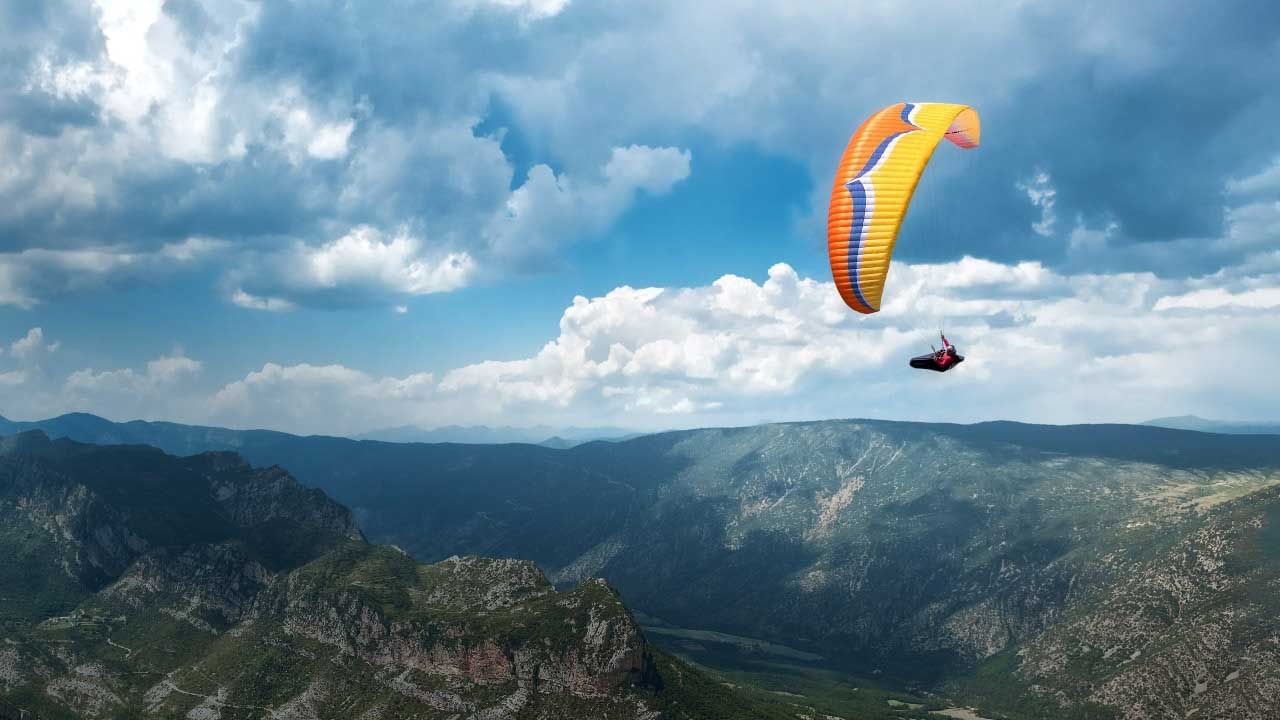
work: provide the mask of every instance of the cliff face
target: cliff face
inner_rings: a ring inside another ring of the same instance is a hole
[[[648,705],[656,677],[644,638],[615,592],[600,580],[558,594],[533,562],[459,557],[423,566],[396,549],[365,544],[348,512],[318,491],[303,489],[281,468],[254,469],[226,452],[179,459],[142,447],[91,447],[31,434],[0,441],[0,575],[5,581],[4,641],[0,645],[0,690],[6,702],[42,717],[258,717],[319,718],[380,717],[569,718],[580,717],[657,718]]]
[[[288,575],[259,598],[250,623],[279,624],[295,636],[316,641],[343,655],[379,667],[452,677],[466,677],[479,684],[513,683],[530,690],[566,691],[582,697],[603,697],[629,682],[640,682],[645,668],[645,640],[614,591],[601,581],[590,581],[570,591],[557,594],[532,562],[456,557],[431,566],[420,565],[394,549],[361,545],[344,548]]]
[[[223,627],[205,621],[213,588],[206,584],[175,597],[186,605],[160,604],[157,611],[187,625],[171,632],[187,638],[204,634],[208,644],[199,655],[170,669],[158,684],[138,688],[153,714],[180,716],[206,703],[288,709],[289,717],[475,717],[479,718],[550,717],[656,717],[635,689],[645,684],[649,660],[642,635],[614,592],[602,583],[587,583],[571,592],[555,593],[533,564],[475,558],[455,558],[433,566],[421,566],[395,550],[351,542],[291,572],[268,578],[263,585],[245,584],[255,590],[247,603],[220,605],[216,617],[236,619]],[[130,581],[112,586],[111,598],[130,603],[159,583]],[[460,588],[479,583],[487,587],[483,610],[476,609],[475,595],[454,602]],[[238,564],[209,578],[250,578]],[[134,665],[157,661],[154,650],[144,649],[129,662]],[[108,603],[100,609],[109,615],[118,605]],[[283,666],[264,676],[264,666]],[[341,697],[341,712],[329,705]]]

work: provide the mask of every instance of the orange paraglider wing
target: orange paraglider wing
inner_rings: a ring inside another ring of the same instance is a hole
[[[870,116],[854,133],[846,147],[835,176],[828,213],[828,248],[833,278],[844,301],[856,311],[868,314],[878,312],[897,235],[918,181],[939,141],[944,137],[961,148],[977,147],[981,135],[978,113],[966,105],[938,103],[896,103]]]

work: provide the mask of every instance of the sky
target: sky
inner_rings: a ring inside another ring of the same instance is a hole
[[[31,420],[65,412],[346,435],[399,425],[617,426],[642,430],[837,417],[941,421],[1128,422],[1184,413],[1235,420],[1280,420],[1280,75],[1280,4],[1272,2],[780,2],[629,0],[390,0],[378,3],[209,0],[0,1],[0,415]],[[940,148],[924,175],[900,237],[880,314],[850,312],[833,289],[825,248],[825,212],[835,166],[852,130],[870,113],[896,101],[968,103],[983,117],[980,149]],[[909,370],[906,359],[927,350],[943,327],[968,360],[946,375]]]

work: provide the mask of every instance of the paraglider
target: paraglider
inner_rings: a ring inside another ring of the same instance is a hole
[[[945,372],[953,368],[965,359],[947,339],[945,335],[940,333],[943,348],[939,350],[934,350],[930,354],[918,356],[911,359],[909,364],[912,368],[932,370],[939,372]]]
[[[980,139],[980,119],[975,109],[962,104],[905,102],[889,105],[871,116],[854,132],[845,149],[835,175],[828,214],[828,251],[834,283],[844,302],[855,311],[869,315],[879,311],[895,243],[910,201],[924,170],[942,137],[964,150],[977,147]],[[911,359],[911,367],[945,372],[964,360],[943,336],[943,350]]]

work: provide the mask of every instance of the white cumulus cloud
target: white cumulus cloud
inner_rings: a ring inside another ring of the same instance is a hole
[[[618,288],[598,297],[578,297],[564,310],[556,333],[535,354],[512,360],[486,360],[437,373],[379,376],[337,364],[269,364],[220,388],[207,404],[209,421],[309,432],[349,433],[398,424],[609,424],[641,428],[743,423],[761,420],[859,416],[964,421],[1003,418],[1061,422],[1113,420],[1132,421],[1189,411],[1235,417],[1242,412],[1265,416],[1280,398],[1280,387],[1266,370],[1271,340],[1280,330],[1272,299],[1280,292],[1280,274],[1229,279],[1252,289],[1224,296],[1194,286],[1224,279],[1166,280],[1149,273],[1060,275],[1033,263],[1003,264],[968,258],[954,263],[894,266],[884,312],[864,317],[845,308],[829,280],[803,277],[787,264],[773,265],[763,281],[729,274],[700,287]],[[910,370],[906,359],[927,350],[940,326],[968,358],[957,370],[942,376]],[[1230,300],[1234,312],[1224,317],[1219,309]],[[1228,363],[1233,373],[1215,372]]]
[[[527,19],[534,20],[554,17],[563,11],[569,4],[571,0],[461,0],[462,4],[487,5],[521,13]]]
[[[46,342],[42,327],[32,327],[25,336],[14,341],[10,346],[10,352],[11,356],[22,362],[37,362],[44,356],[57,350],[61,346],[59,342]]]
[[[231,301],[240,307],[271,311],[286,311],[319,297],[336,295],[361,302],[452,291],[467,284],[476,270],[476,263],[467,252],[445,252],[428,248],[421,240],[403,228],[392,234],[370,226],[358,226],[339,238],[319,246],[311,246],[298,242],[288,249],[262,258],[255,258],[232,275],[236,289],[231,293]]]
[[[209,419],[240,427],[259,427],[265,424],[288,428],[301,433],[353,433],[385,425],[408,408],[429,398],[433,379],[430,373],[415,374],[402,378],[375,378],[365,373],[338,365],[319,366],[304,364],[288,366],[268,362],[261,369],[223,387],[214,394],[208,404]]]
[[[355,433],[395,425],[493,424],[614,425],[639,429],[849,416],[965,421],[1005,418],[1057,422],[1133,421],[1190,411],[1225,417],[1269,417],[1280,398],[1280,385],[1270,371],[1273,340],[1280,331],[1280,268],[1256,274],[1169,280],[1150,273],[1061,274],[1032,263],[1003,264],[969,258],[954,263],[894,265],[883,312],[866,317],[846,309],[829,280],[803,277],[787,264],[773,265],[762,281],[730,274],[696,287],[618,287],[598,297],[575,297],[538,351],[521,358],[477,362],[438,372],[379,375],[332,362],[263,365],[239,378],[206,386],[200,362],[177,352],[154,360],[141,369],[77,370],[60,382],[45,373],[43,395],[31,388],[33,364],[1,369],[3,384],[42,399],[19,407],[100,412],[112,417],[170,417],[242,427],[261,426],[307,433]],[[968,359],[954,371],[941,375],[910,370],[906,359],[927,350],[942,328]],[[34,328],[6,356],[53,345]]]
[[[108,417],[120,419],[173,419],[191,421],[204,411],[200,391],[195,385],[204,367],[200,361],[176,353],[149,360],[141,370],[130,368],[108,370],[82,369],[72,372],[45,402],[54,404],[60,412],[86,408],[98,410]]]
[[[690,174],[691,152],[677,148],[633,145],[612,148],[599,179],[589,178],[584,179],[556,173],[547,165],[536,165],[529,172],[523,184],[511,193],[503,212],[496,213],[486,229],[495,253],[500,257],[519,259],[543,259],[560,246],[577,237],[603,230],[631,205],[637,192],[642,191],[655,195],[665,194]]]
[[[1221,288],[1202,289],[1179,295],[1161,297],[1154,305],[1156,311],[1178,309],[1214,310],[1225,308],[1267,309],[1280,307],[1280,287],[1266,287],[1238,292],[1234,292]]]

